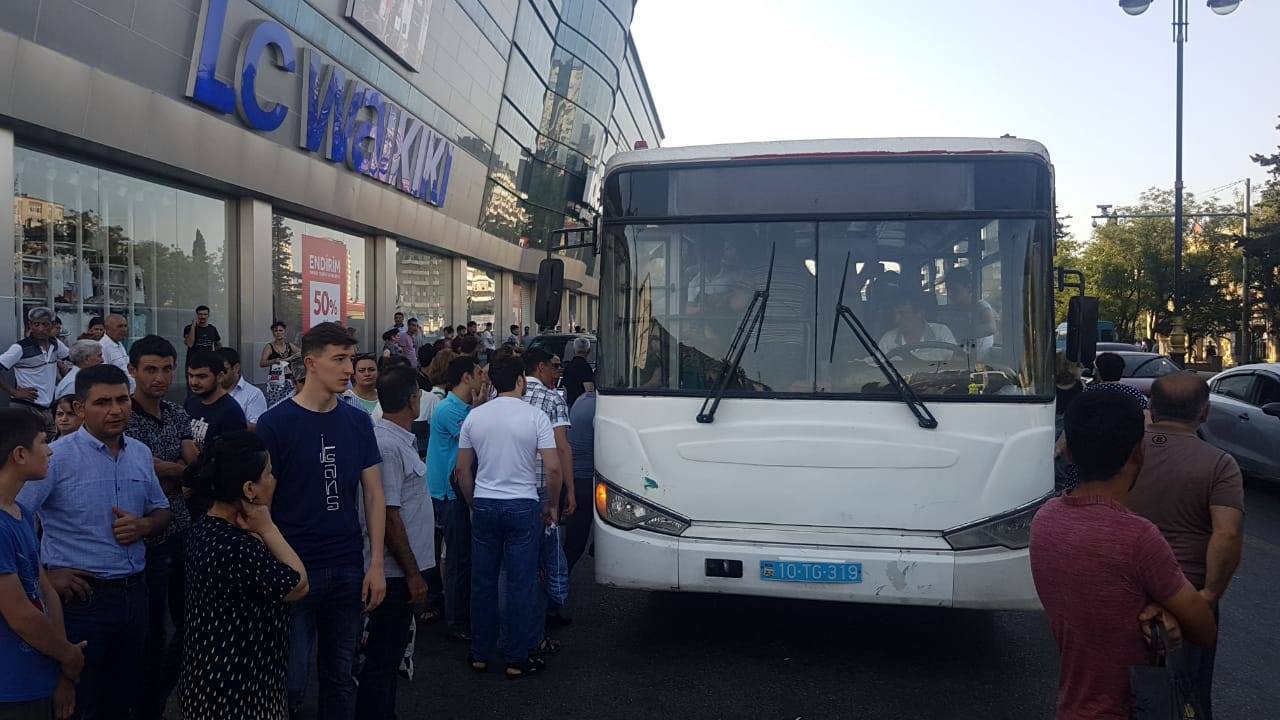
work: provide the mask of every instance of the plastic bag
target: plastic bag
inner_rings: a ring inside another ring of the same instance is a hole
[[[550,600],[560,606],[567,604],[569,587],[569,566],[563,549],[564,537],[564,529],[556,523],[545,528],[540,545],[540,567],[546,593]]]

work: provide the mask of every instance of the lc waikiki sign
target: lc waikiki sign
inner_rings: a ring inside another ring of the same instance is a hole
[[[296,52],[289,30],[277,22],[255,21],[248,26],[240,43],[233,86],[216,78],[228,0],[204,0],[185,95],[195,102],[223,114],[236,113],[245,125],[262,132],[273,132],[286,121],[290,108],[278,102],[261,103],[255,90],[264,54],[278,70],[299,76],[299,146],[310,153],[322,153],[329,161],[345,163],[348,168],[438,207],[444,206],[454,148],[453,144],[367,84],[347,76],[347,72],[336,64],[325,64],[310,47]]]

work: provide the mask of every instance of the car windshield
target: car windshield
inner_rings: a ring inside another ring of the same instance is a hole
[[[607,226],[603,242],[602,367],[598,377],[603,389],[702,394],[718,375],[724,356],[754,293],[765,287],[771,253],[776,253],[769,299],[758,343],[750,343],[727,394],[897,395],[851,332],[839,333],[832,362],[829,347],[846,256],[850,259],[844,304],[853,310],[915,391],[923,397],[1051,396],[1051,316],[1046,222],[1032,219],[971,218],[959,220],[932,220],[651,223]]]
[[[1124,355],[1125,362],[1124,377],[1131,378],[1156,378],[1178,372],[1179,368],[1166,357],[1157,355]]]

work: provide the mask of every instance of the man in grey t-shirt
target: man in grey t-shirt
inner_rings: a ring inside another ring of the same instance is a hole
[[[389,717],[394,715],[396,686],[399,666],[409,639],[409,630],[415,609],[426,605],[427,586],[422,572],[434,568],[434,514],[426,482],[426,465],[418,455],[411,427],[420,410],[421,391],[417,384],[416,373],[409,367],[397,367],[384,370],[378,378],[377,387],[383,415],[374,422],[374,432],[382,459],[381,471],[386,507],[385,543],[386,559],[384,563],[387,591],[384,601],[369,616],[364,665],[359,675],[356,708],[356,717]],[[366,564],[370,560],[366,536]]]
[[[565,552],[571,574],[574,566],[583,554],[588,544],[593,517],[592,504],[594,469],[594,420],[597,396],[593,388],[580,396],[570,410],[570,426],[567,434],[572,456],[574,485],[577,506],[580,510],[565,520]]]

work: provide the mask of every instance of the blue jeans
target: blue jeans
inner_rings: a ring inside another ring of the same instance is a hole
[[[73,599],[64,605],[64,622],[69,642],[75,643],[86,641],[84,670],[77,688],[75,718],[112,720],[129,717],[131,708],[137,705],[141,697],[141,678],[148,621],[148,599],[146,582],[143,573],[122,580],[110,581],[95,581],[87,600]]]
[[[501,621],[504,659],[509,663],[523,663],[529,658],[529,649],[535,646],[542,629],[542,619],[537,616],[539,542],[542,528],[541,503],[532,499],[498,500],[477,498],[474,502],[472,517],[472,569],[471,605],[472,657],[484,660],[490,659],[498,642]],[[499,619],[499,572],[505,570],[506,613]]]
[[[1201,719],[1206,720],[1213,720],[1212,703],[1212,689],[1216,656],[1216,645],[1206,646],[1199,646],[1184,640],[1181,648],[1170,656],[1169,663],[1180,670],[1184,677],[1190,680],[1201,710]],[[1219,605],[1212,608],[1215,619],[1221,629]]]
[[[296,710],[304,701],[310,672],[312,651],[318,648],[316,655],[319,684],[319,702],[318,719],[323,720],[352,720],[355,716],[355,685],[353,677],[353,664],[361,629],[363,604],[361,597],[364,572],[361,566],[307,568],[310,589],[307,595],[293,606],[290,628],[290,643],[287,681],[290,706]]]

